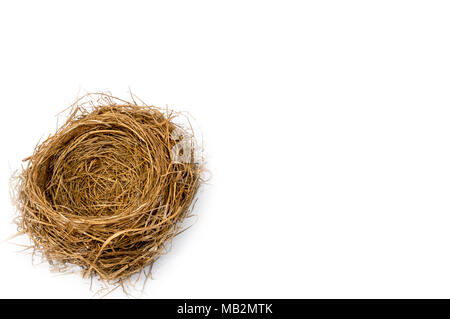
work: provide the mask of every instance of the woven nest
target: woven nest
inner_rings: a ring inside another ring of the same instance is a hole
[[[186,142],[192,143],[192,135],[173,121],[177,115],[151,106],[141,106],[134,102],[129,102],[104,94],[88,95],[89,105],[79,102],[73,106],[67,120],[55,133],[37,146],[32,156],[26,159],[28,163],[19,174],[16,195],[16,201],[19,213],[17,220],[19,232],[28,234],[34,244],[35,251],[40,252],[49,263],[61,269],[71,264],[80,266],[85,276],[97,277],[108,282],[122,280],[142,271],[146,266],[151,266],[166,249],[168,244],[181,229],[184,219],[189,216],[193,200],[200,184],[201,164],[194,162],[193,150]]]

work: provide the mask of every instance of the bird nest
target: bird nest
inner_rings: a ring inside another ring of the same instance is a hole
[[[19,232],[26,233],[32,240],[34,249],[42,254],[50,264],[62,268],[68,265],[79,265],[85,276],[97,277],[108,282],[123,280],[153,264],[162,253],[166,251],[167,245],[182,228],[183,221],[189,216],[193,201],[201,182],[200,174],[203,168],[196,157],[192,131],[174,123],[179,114],[154,107],[126,101],[104,94],[90,94],[73,105],[66,121],[56,132],[36,147],[33,154],[26,159],[27,163],[17,177],[16,202],[19,214],[17,221]]]

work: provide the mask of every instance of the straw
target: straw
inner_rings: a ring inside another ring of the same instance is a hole
[[[52,135],[36,147],[33,154],[26,159],[26,165],[16,178],[17,185],[15,194],[18,211],[18,231],[26,234],[31,238],[36,252],[40,252],[51,265],[64,270],[66,265],[71,264],[80,266],[84,276],[97,277],[108,282],[123,280],[153,264],[164,251],[175,235],[181,231],[183,221],[189,214],[191,205],[201,182],[202,165],[192,160],[185,162],[174,161],[172,149],[186,136],[192,136],[192,132],[174,123],[177,113],[150,106],[138,105],[135,101],[129,102],[104,93],[94,93],[84,97],[71,107],[66,122]],[[183,137],[173,140],[172,132],[176,129],[185,133]]]

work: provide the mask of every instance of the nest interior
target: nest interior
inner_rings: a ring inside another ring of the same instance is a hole
[[[201,165],[193,161],[181,162],[173,160],[172,149],[183,137],[174,140],[172,132],[181,128],[172,121],[176,114],[163,111],[155,107],[124,101],[102,93],[95,102],[88,107],[81,105],[74,106],[65,122],[55,133],[37,146],[32,156],[26,159],[28,165],[19,173],[16,199],[19,215],[17,219],[19,231],[28,234],[34,244],[34,249],[40,252],[51,264],[61,268],[69,264],[79,265],[85,276],[96,276],[107,281],[121,280],[150,266],[166,249],[168,244],[181,229],[184,220],[188,215],[200,183]]]

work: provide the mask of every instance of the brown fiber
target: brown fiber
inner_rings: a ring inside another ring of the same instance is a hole
[[[175,235],[180,232],[184,220],[189,214],[192,203],[200,183],[201,165],[192,160],[185,162],[175,162],[171,153],[175,145],[188,135],[183,137],[173,136],[172,132],[181,127],[173,122],[177,114],[151,106],[139,105],[134,101],[128,102],[103,93],[88,94],[89,103],[77,102],[72,108],[66,122],[52,135],[37,146],[32,156],[26,159],[28,163],[17,178],[16,201],[19,213],[17,220],[19,231],[28,234],[33,242],[35,251],[39,252],[53,265],[62,269],[71,264],[80,266],[85,276],[97,277],[108,282],[119,282],[151,265],[164,252]]]

